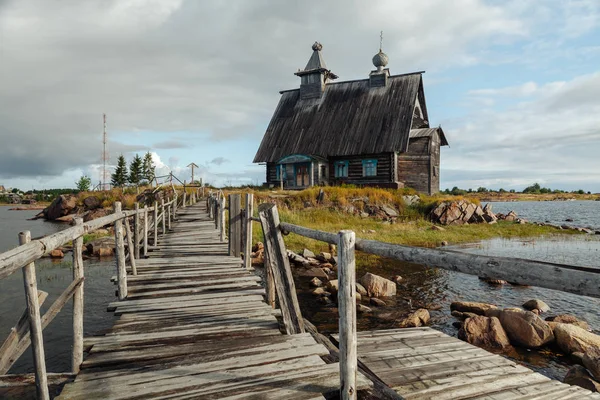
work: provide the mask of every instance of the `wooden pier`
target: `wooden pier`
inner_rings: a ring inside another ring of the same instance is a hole
[[[74,382],[66,385],[58,399],[138,399],[163,398],[176,399],[199,398],[206,399],[221,398],[302,399],[323,398],[322,394],[339,390],[339,364],[325,364],[321,357],[330,353],[309,334],[285,335],[280,332],[276,316],[278,312],[264,302],[265,289],[260,285],[260,278],[241,266],[241,259],[228,255],[228,244],[220,241],[220,233],[209,218],[203,203],[180,210],[170,233],[160,238],[149,259],[137,261],[137,276],[128,276],[128,294],[125,300],[112,303],[108,307],[118,318],[110,332],[102,336],[84,339],[84,348],[89,351]],[[361,386],[366,387],[369,382],[363,377]]]
[[[268,203],[258,207],[258,218],[253,216],[253,195],[247,194],[243,209],[240,194],[231,194],[226,202],[221,191],[197,203],[197,192],[182,195],[130,211],[122,211],[117,203],[114,214],[84,224],[80,220],[67,230],[31,242],[25,233],[20,247],[0,254],[0,279],[23,267],[28,308],[0,349],[0,373],[5,373],[30,343],[33,349],[37,398],[50,399],[49,386],[64,386],[57,399],[305,399],[330,398],[357,399],[357,395],[388,399],[491,399],[600,399],[600,395],[555,381],[499,356],[429,328],[414,328],[356,332],[354,250],[482,276],[491,276],[586,295],[600,297],[599,272],[586,268],[499,257],[478,256],[438,249],[423,249],[358,239],[352,231],[328,233],[280,222],[276,207]],[[84,274],[80,251],[73,252],[73,281],[42,317],[39,308],[46,294],[37,290],[34,260],[73,239],[76,249],[82,245],[82,235],[109,224],[115,225],[117,275],[113,278],[118,300],[107,305],[117,318],[112,329],[102,336],[83,338],[82,306]],[[339,334],[327,339],[301,316],[283,234],[292,233],[338,245],[338,284]],[[74,300],[72,373],[46,373],[42,331],[72,296]],[[245,256],[250,253],[253,222],[259,222],[264,235],[266,281],[263,286]],[[0,375],[0,387],[34,382],[33,376]]]

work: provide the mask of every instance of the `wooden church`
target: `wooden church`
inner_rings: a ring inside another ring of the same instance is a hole
[[[340,82],[332,82],[339,77],[326,68],[322,53],[322,45],[316,41],[312,48],[313,52],[305,68],[294,73],[301,78],[300,88],[280,92],[281,98],[254,159],[254,163],[266,163],[266,184],[274,186],[282,185],[288,189],[301,189],[316,185],[330,185],[349,184],[390,188],[410,187],[430,195],[439,191],[440,146],[449,145],[441,127],[430,128],[423,87],[422,72],[397,75],[391,75],[387,67],[388,56],[380,50],[373,58],[375,69],[364,79]]]

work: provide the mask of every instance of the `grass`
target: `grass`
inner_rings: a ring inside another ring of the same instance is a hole
[[[316,198],[319,192],[319,188],[308,189],[300,192],[255,193],[255,197],[259,203],[270,202],[278,205],[280,219],[285,222],[329,232],[337,232],[343,229],[350,229],[355,231],[358,238],[370,239],[384,242],[424,247],[438,247],[444,242],[455,244],[474,242],[495,238],[535,237],[554,234],[577,233],[576,231],[562,231],[552,227],[501,221],[496,224],[478,224],[445,226],[443,231],[430,229],[433,224],[426,219],[427,213],[436,205],[443,201],[461,199],[461,197],[444,195],[428,196],[420,195],[421,203],[416,206],[406,207],[401,196],[411,191],[364,188],[338,188],[324,188],[326,201],[317,205]],[[360,210],[371,205],[387,205],[393,205],[400,210],[401,218],[395,223],[391,224],[371,217],[363,218],[355,214],[349,213],[347,207],[351,205]],[[286,246],[294,252],[307,248],[315,252],[328,251],[328,244],[293,234],[285,237]],[[359,254],[357,258],[358,268],[383,262],[381,258],[373,255]],[[252,237],[255,243],[263,240],[261,229],[255,223]],[[367,197],[368,201],[356,200]]]

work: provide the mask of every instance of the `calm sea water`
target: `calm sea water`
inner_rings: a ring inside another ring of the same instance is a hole
[[[114,287],[109,278],[116,272],[114,262],[84,261],[85,280],[84,311],[84,336],[91,336],[111,327],[113,318],[112,313],[106,312],[106,304],[115,300]],[[70,301],[43,332],[48,372],[66,372],[70,370],[70,359],[72,339],[72,304]],[[68,225],[40,221],[27,221],[40,211],[9,211],[7,206],[0,206],[0,252],[5,251],[17,246],[18,242],[17,236],[19,231],[30,230],[34,238],[57,232],[68,227]],[[45,291],[49,294],[42,308],[43,314],[72,281],[72,268],[71,253],[68,253],[62,261],[53,261],[49,259],[42,259],[36,262],[36,273],[39,290]],[[0,341],[4,340],[26,307],[22,274],[19,270],[9,277],[0,280]],[[33,372],[31,351],[27,350],[13,366],[9,373],[20,373]]]
[[[588,227],[595,230],[600,230],[600,201],[550,201],[546,202],[530,201],[522,202],[492,202],[493,212],[507,213],[513,209],[519,216],[534,222],[547,222],[558,225],[564,224],[575,227]],[[567,222],[566,219],[572,219],[572,222]]]

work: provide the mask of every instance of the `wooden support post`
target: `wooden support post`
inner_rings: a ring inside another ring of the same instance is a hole
[[[37,398],[45,400],[50,399],[48,388],[43,339],[36,278],[35,265],[33,262],[23,267],[24,286],[26,296],[28,317],[29,321],[34,365]],[[31,242],[31,235],[29,231],[24,231],[19,234],[19,244],[22,245]]]
[[[272,271],[269,266],[270,262],[268,258],[268,253],[264,250],[264,267],[266,271],[266,286],[267,302],[274,310],[276,307],[276,291],[274,279]]]
[[[183,195],[182,208],[185,208],[186,207],[187,193],[185,187],[184,188]]]
[[[215,229],[219,229],[221,213],[220,212],[220,196],[215,200],[214,205],[214,219]]]
[[[214,198],[212,192],[210,196],[209,196],[207,205],[209,218],[212,219],[213,217],[213,202]]]
[[[147,205],[144,206],[143,219],[143,256],[147,258],[148,252],[148,230],[149,226],[148,215],[148,209]]]
[[[240,247],[241,239],[241,198],[240,194],[231,194],[228,201],[229,205],[229,256],[240,257],[241,253],[241,245]]]
[[[220,238],[221,242],[224,242],[226,239],[225,219],[226,217],[226,203],[225,196],[222,196],[220,200],[220,224],[219,228]]]
[[[133,275],[137,275],[137,269],[136,260],[133,253],[134,246],[132,238],[132,233],[130,228],[128,219],[126,217],[123,221],[125,226],[126,237],[127,237],[128,250],[130,257],[130,263]]]
[[[118,296],[119,300],[124,300],[127,296],[127,276],[125,262],[124,240],[123,235],[123,223],[121,219],[115,220],[114,226],[116,249],[116,260],[118,283]],[[114,202],[114,213],[121,213],[121,202]]]
[[[244,266],[247,270],[251,268],[252,237],[252,226],[253,206],[253,194],[248,192],[245,196],[245,203],[246,201],[245,210],[246,210],[245,217],[245,238],[243,250],[244,254]]]
[[[161,198],[161,213],[162,219],[161,217],[162,232],[163,236],[166,232],[166,222],[165,224],[166,216],[164,201],[164,198]]]
[[[154,225],[153,230],[153,245],[157,247],[158,241],[158,202],[156,201],[154,202],[153,217],[153,221]]]
[[[260,205],[258,209],[265,238],[265,254],[269,254],[264,260],[269,263],[266,267],[271,269],[276,287],[279,303],[281,308],[284,325],[288,334],[297,334],[305,332],[304,325],[296,293],[295,285],[292,274],[282,234],[280,230],[280,222],[277,207],[273,204],[265,203]]]
[[[355,263],[355,232],[348,230],[339,231],[338,262],[338,303],[339,315],[340,383],[340,393],[343,400],[356,400],[357,351],[356,320],[356,287],[355,282],[356,278]]]
[[[175,192],[174,200],[172,204],[172,222],[174,222],[176,218],[177,208],[177,203],[178,197]]]
[[[140,257],[139,228],[140,223],[139,212],[139,205],[136,201],[135,206],[135,214],[133,220],[133,247],[134,245],[133,251],[133,255],[135,259],[139,259]]]
[[[167,230],[171,231],[171,224],[172,214],[171,209],[172,211],[172,204],[174,203],[172,203],[167,206]]]
[[[75,375],[79,372],[81,364],[83,360],[83,337],[84,333],[83,329],[84,301],[84,285],[82,281],[73,294],[73,318],[72,322],[73,326],[72,370]],[[83,251],[83,237],[81,236],[73,241],[73,280],[75,281],[84,278],[84,269],[82,253]],[[73,220],[73,225],[83,225],[83,219],[78,217]]]

